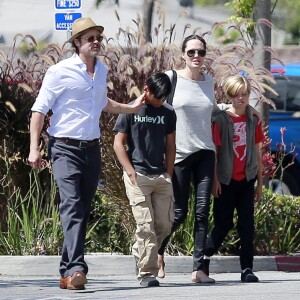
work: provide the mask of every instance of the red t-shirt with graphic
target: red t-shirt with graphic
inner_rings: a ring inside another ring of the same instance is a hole
[[[234,127],[234,131],[233,144],[234,155],[233,170],[232,179],[239,181],[245,179],[246,157],[246,115],[236,116],[229,115],[232,119]],[[214,144],[217,146],[221,146],[220,130],[218,125],[214,122],[212,126],[212,132]],[[255,144],[262,142],[265,138],[262,128],[261,123],[256,126],[255,137]]]

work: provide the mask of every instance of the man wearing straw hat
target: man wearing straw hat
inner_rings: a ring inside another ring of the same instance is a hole
[[[87,281],[88,266],[84,259],[84,249],[86,229],[91,207],[91,203],[96,191],[101,164],[99,142],[100,134],[99,121],[102,111],[113,113],[136,113],[143,104],[144,93],[131,105],[119,103],[107,98],[106,67],[96,58],[100,51],[100,46],[102,39],[103,27],[95,24],[89,17],[74,20],[71,38],[69,40],[75,49],[73,56],[50,67],[46,73],[38,96],[32,108],[32,115],[30,125],[30,150],[28,161],[34,170],[41,167],[40,138],[45,116],[50,109],[52,113],[48,130],[49,138],[48,151],[55,179],[58,186],[60,197],[59,211],[63,227],[64,237],[60,267],[60,289],[83,290]]]

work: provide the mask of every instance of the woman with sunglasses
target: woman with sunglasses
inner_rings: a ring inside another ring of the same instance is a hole
[[[204,39],[197,35],[191,35],[184,39],[182,46],[182,57],[185,62],[185,68],[177,71],[177,81],[173,99],[173,106],[177,115],[176,144],[176,155],[173,178],[172,177],[175,201],[175,218],[171,234],[184,222],[188,212],[188,203],[190,196],[190,184],[193,183],[195,200],[194,244],[192,282],[199,283],[215,283],[214,279],[210,278],[208,273],[209,267],[209,260],[204,255],[204,248],[207,234],[210,199],[214,175],[215,153],[215,147],[212,139],[211,122],[211,117],[213,109],[217,107],[214,95],[214,81],[212,77],[202,71],[204,60],[206,53],[206,43]],[[164,252],[171,235],[170,234],[164,241],[158,252],[159,277],[165,277],[164,266]],[[166,73],[171,76],[171,70]]]

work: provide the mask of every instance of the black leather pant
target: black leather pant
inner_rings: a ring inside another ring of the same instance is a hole
[[[167,244],[172,234],[184,221],[188,212],[188,203],[190,196],[190,186],[192,181],[194,187],[195,205],[194,211],[195,215],[194,230],[194,241],[193,264],[193,271],[202,270],[204,269],[203,261],[204,249],[207,234],[210,199],[213,181],[214,171],[215,154],[214,151],[208,150],[201,150],[192,154],[182,161],[174,166],[173,182],[173,186],[175,202],[175,218],[171,234],[163,242],[161,247],[158,252],[161,255],[163,255]]]

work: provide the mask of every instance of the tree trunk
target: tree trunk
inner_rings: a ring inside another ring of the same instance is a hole
[[[261,19],[265,19],[271,22],[271,0],[256,0],[254,11],[254,20],[256,23],[256,28],[255,32],[253,46],[254,44],[254,52],[256,53],[254,62],[256,66],[260,66],[270,70],[271,60],[271,55],[269,51],[264,51],[265,47],[271,47],[271,28],[262,22],[260,22]],[[259,111],[262,117],[264,126],[268,129],[269,123],[269,105],[265,103],[260,102],[256,103],[251,103],[252,105],[254,104],[256,109]],[[264,185],[268,187],[268,178],[264,178]]]
[[[151,42],[152,38],[151,40],[152,21],[152,17],[154,8],[154,0],[144,0],[143,16],[144,34],[145,39],[147,42]]]

